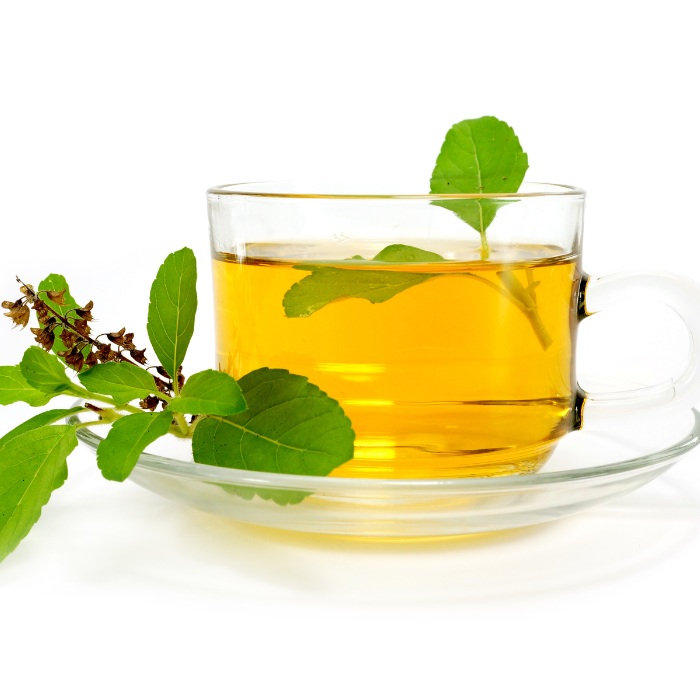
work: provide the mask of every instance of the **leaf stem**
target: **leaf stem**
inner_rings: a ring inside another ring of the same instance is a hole
[[[480,232],[481,243],[480,252],[480,256],[481,260],[485,260],[489,259],[490,255],[490,248],[486,237],[486,233],[484,225],[483,214],[483,210],[482,205],[480,200],[477,200],[479,210]]]
[[[181,434],[177,436],[180,437],[185,438],[189,437],[190,426],[188,425],[184,415],[178,412],[173,411],[173,415],[178,425]]]

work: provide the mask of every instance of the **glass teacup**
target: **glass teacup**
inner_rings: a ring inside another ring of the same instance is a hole
[[[341,403],[356,432],[354,459],[334,471],[331,476],[414,478],[490,476],[534,472],[545,462],[562,436],[609,415],[689,407],[700,395],[696,355],[678,379],[638,391],[591,397],[577,386],[575,371],[576,330],[581,319],[620,298],[645,296],[666,301],[684,317],[692,336],[699,328],[700,288],[681,277],[665,273],[626,273],[593,280],[580,267],[585,192],[579,188],[528,183],[515,195],[417,195],[353,194],[348,190],[283,182],[219,186],[208,191],[214,273],[218,367],[238,378],[259,367],[283,368],[304,376]],[[499,211],[487,232],[488,249],[477,232],[454,214],[461,207],[496,207]]]

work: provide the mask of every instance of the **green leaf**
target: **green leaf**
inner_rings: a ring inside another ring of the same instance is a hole
[[[151,289],[148,317],[148,332],[149,338],[159,360],[172,379],[176,379],[179,368],[183,363],[186,352],[193,333],[197,303],[196,285],[197,275],[195,255],[190,248],[184,248],[168,256],[159,270]]]
[[[336,400],[329,397],[305,377],[291,374],[286,370],[263,368],[247,374],[239,382],[248,407],[245,412],[224,417],[208,417],[197,424],[193,439],[193,455],[196,462],[246,470],[324,476],[353,457],[354,433],[349,420]]]
[[[250,500],[256,495],[265,500],[271,500],[277,504],[282,506],[299,504],[308,496],[313,495],[312,491],[287,490],[283,489],[269,489],[239,486],[227,484],[222,484],[221,488],[227,492],[237,496],[245,500]]]
[[[56,274],[51,274],[39,285],[38,289],[44,291],[61,291],[65,289],[64,298],[68,306],[62,307],[48,300],[47,295],[40,295],[41,300],[53,311],[65,315],[67,311],[81,307],[71,295],[69,286],[64,276]],[[67,349],[60,338],[62,327],[58,326],[54,331],[55,340],[53,345],[52,352],[56,353]],[[90,351],[90,347],[86,346],[83,350],[83,354],[86,358]],[[58,358],[63,362],[63,358]]]
[[[184,386],[179,397],[169,403],[169,409],[191,415],[207,414],[224,416],[238,413],[246,409],[246,403],[240,388],[235,379],[226,373],[214,370],[205,370],[189,377]]]
[[[61,394],[73,388],[63,365],[58,358],[34,346],[27,349],[19,366],[23,377],[31,387],[51,397]]]
[[[2,437],[0,439],[0,449],[9,441],[18,436],[38,428],[50,425],[72,415],[85,411],[84,407],[76,407],[68,409],[54,409],[40,413],[21,424]]]
[[[125,480],[131,473],[144,449],[160,437],[168,433],[173,417],[169,410],[164,412],[132,414],[119,419],[115,422],[107,436],[100,444],[97,450],[97,464],[106,479],[120,482]]]
[[[37,407],[45,405],[52,397],[30,386],[24,378],[20,370],[19,366],[2,366],[0,369],[0,405],[9,405],[17,402],[22,401],[33,407]]]
[[[67,477],[66,459],[77,445],[74,427],[68,426],[52,426],[38,428],[17,436],[5,443],[0,450],[0,561],[13,551],[40,517],[42,507],[48,502],[52,492],[61,486]]]
[[[142,368],[126,362],[109,362],[103,364],[99,364],[78,376],[79,381],[91,392],[109,395],[119,404],[125,404],[137,398],[142,399],[157,391],[154,377],[149,372]]]
[[[490,116],[477,119],[465,120],[456,124],[448,131],[430,181],[431,194],[496,194],[517,192],[528,168],[528,158],[512,128],[506,123]],[[487,199],[433,201],[433,204],[450,210],[483,235],[495,217],[498,209],[508,203],[508,201]]]
[[[324,265],[298,265],[293,268],[313,273],[293,285],[284,296],[283,305],[287,317],[307,317],[335,300],[342,298],[362,298],[374,303],[379,303],[389,300],[402,291],[433,278],[435,274],[382,270],[373,270],[358,266],[354,269],[331,267]],[[407,263],[434,262],[444,260],[441,255],[410,246],[402,245],[392,245],[383,249],[373,260],[374,262]]]

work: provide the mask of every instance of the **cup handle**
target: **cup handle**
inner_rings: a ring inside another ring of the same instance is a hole
[[[685,324],[689,334],[690,348],[688,359],[684,367],[676,376],[658,384],[633,390],[603,393],[583,392],[582,422],[589,428],[611,419],[626,417],[632,418],[651,412],[665,412],[688,409],[700,400],[700,285],[683,276],[664,271],[643,270],[620,272],[598,278],[592,277],[584,278],[583,300],[581,316],[586,317],[624,301],[638,302],[642,299],[662,301],[679,315]]]

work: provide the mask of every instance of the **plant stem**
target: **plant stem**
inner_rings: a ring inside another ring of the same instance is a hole
[[[184,438],[189,437],[189,431],[190,427],[187,422],[183,414],[177,412],[173,412],[173,415],[178,425],[178,427],[181,433],[178,437],[182,437]]]
[[[477,200],[479,210],[480,228],[480,235],[481,241],[480,254],[481,260],[485,260],[489,259],[490,255],[490,248],[487,241],[483,218],[483,210],[482,205],[480,200]]]

